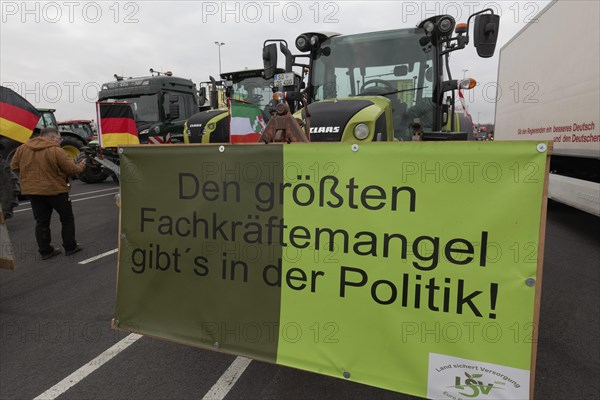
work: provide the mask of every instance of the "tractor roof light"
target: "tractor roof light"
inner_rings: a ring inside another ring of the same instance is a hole
[[[428,33],[430,33],[434,30],[435,26],[433,22],[432,21],[428,21],[423,25],[423,29]]]
[[[468,25],[465,23],[458,23],[457,25],[456,23],[455,32],[458,36],[459,35],[467,33],[468,29]]]

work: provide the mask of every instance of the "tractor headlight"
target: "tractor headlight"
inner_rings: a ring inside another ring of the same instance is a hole
[[[433,22],[429,21],[427,21],[423,26],[424,30],[428,33],[431,33],[434,29],[435,26]]]
[[[362,123],[355,125],[354,131],[354,135],[357,139],[362,140],[366,139],[369,135],[369,129],[367,125],[363,123]]]
[[[454,29],[455,24],[455,20],[452,17],[448,16],[443,16],[438,22],[438,28],[441,35],[445,36],[451,33]]]
[[[319,43],[319,39],[318,36],[314,35],[310,37],[310,45],[314,48],[318,47]]]

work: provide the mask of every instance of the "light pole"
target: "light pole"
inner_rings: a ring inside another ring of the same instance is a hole
[[[219,48],[219,56],[218,54],[219,60],[219,74],[221,74],[221,46],[225,45],[225,43],[224,42],[220,42],[216,41],[214,42]]]
[[[463,72],[463,80],[464,80],[466,76],[466,71],[467,73],[468,69],[464,69],[462,70]]]

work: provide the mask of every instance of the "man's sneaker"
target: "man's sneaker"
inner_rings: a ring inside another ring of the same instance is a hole
[[[53,248],[53,251],[49,253],[45,254],[42,254],[41,257],[42,260],[47,260],[55,257],[61,254],[63,252],[58,248]]]
[[[77,245],[74,249],[70,250],[66,250],[65,252],[65,256],[69,256],[74,254],[83,250],[83,248],[81,246]]]

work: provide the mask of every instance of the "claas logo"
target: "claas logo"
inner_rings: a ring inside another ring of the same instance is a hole
[[[340,127],[338,126],[330,126],[326,127],[311,127],[310,132],[311,134],[328,133],[339,133]]]

